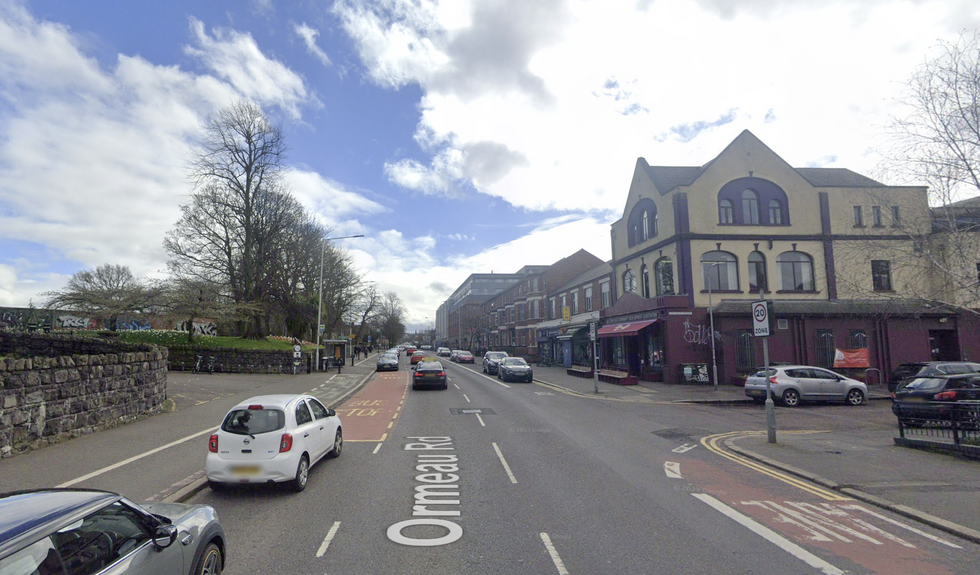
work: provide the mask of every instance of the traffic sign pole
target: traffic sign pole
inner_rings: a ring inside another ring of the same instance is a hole
[[[769,361],[768,338],[770,334],[770,326],[769,307],[767,302],[763,300],[764,296],[763,289],[759,288],[760,301],[752,303],[753,327],[754,336],[763,337],[764,371],[766,382],[766,398],[765,405],[767,436],[768,443],[777,444],[774,402],[772,397],[771,382],[769,373]]]

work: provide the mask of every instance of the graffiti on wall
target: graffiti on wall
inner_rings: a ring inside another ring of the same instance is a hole
[[[34,331],[38,330],[49,331],[52,329],[52,314],[46,310],[41,310],[34,308],[0,308],[0,329],[7,329],[29,331]]]
[[[210,322],[193,322],[194,335],[218,336],[216,323]],[[178,323],[174,328],[178,331],[187,331],[187,322],[183,321]]]
[[[92,318],[70,315],[60,315],[55,319],[62,329],[88,329],[93,326]]]
[[[687,319],[684,323],[684,340],[689,343],[696,345],[710,345],[711,332],[710,328],[701,324],[691,325]],[[716,340],[721,340],[721,333],[716,330],[714,336]]]
[[[123,317],[119,317],[116,322],[118,332],[119,331],[142,331],[152,329],[150,322],[143,318]],[[112,323],[112,319],[103,319],[103,329],[111,329]]]

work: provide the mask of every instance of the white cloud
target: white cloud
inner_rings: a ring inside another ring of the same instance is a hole
[[[315,172],[292,169],[285,175],[292,193],[310,212],[318,215],[326,225],[335,231],[335,235],[350,235],[364,232],[364,228],[355,218],[360,215],[370,215],[390,211],[387,207],[358,193],[349,190],[339,182],[326,178]]]
[[[213,36],[208,35],[203,23],[191,17],[189,27],[196,45],[185,47],[185,53],[196,58],[218,77],[233,86],[241,93],[263,105],[275,105],[284,109],[294,118],[300,118],[300,107],[317,101],[309,92],[302,78],[281,62],[266,57],[250,34],[226,29],[213,29]]]
[[[315,57],[325,66],[332,65],[330,59],[324,51],[317,45],[316,41],[320,32],[316,29],[307,25],[306,23],[294,25],[294,31],[303,41],[309,54]]]
[[[335,11],[357,48],[372,81],[391,88],[416,83],[424,90],[416,138],[427,156],[393,159],[385,166],[388,177],[398,185],[428,194],[451,196],[470,186],[522,208],[588,210],[621,206],[637,156],[659,165],[700,165],[712,160],[741,130],[749,128],[794,166],[834,158],[832,165],[871,173],[880,158],[875,149],[884,144],[883,125],[899,110],[894,97],[937,37],[955,37],[959,29],[977,27],[980,16],[969,3],[940,0],[812,3],[763,1],[731,4],[720,0],[639,2],[632,0],[533,2],[492,0],[451,3],[409,0],[335,3]],[[504,151],[489,174],[470,169],[484,164],[475,159],[483,143]]]

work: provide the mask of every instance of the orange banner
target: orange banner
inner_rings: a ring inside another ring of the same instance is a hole
[[[834,368],[865,368],[870,367],[869,351],[868,348],[863,348],[859,349],[835,349]]]

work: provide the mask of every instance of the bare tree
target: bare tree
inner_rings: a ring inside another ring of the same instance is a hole
[[[145,280],[137,279],[127,266],[105,264],[95,269],[76,272],[62,290],[46,292],[41,295],[47,296],[46,306],[50,308],[84,312],[101,316],[110,321],[110,330],[117,331],[119,316],[129,313],[142,313],[160,304],[162,300],[160,288]]]
[[[380,334],[384,338],[391,344],[397,343],[405,336],[406,330],[403,320],[405,312],[404,306],[402,302],[395,292],[385,292],[378,303],[377,310],[372,319],[372,323]]]

